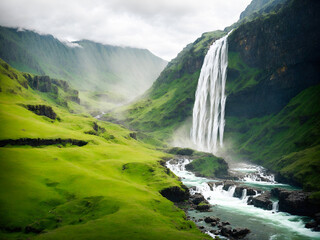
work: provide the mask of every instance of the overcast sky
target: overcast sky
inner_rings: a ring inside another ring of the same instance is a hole
[[[241,13],[252,0],[0,0],[0,25],[30,29],[47,34],[51,34],[58,38],[71,41],[83,39],[87,39],[107,44],[145,48],[157,55],[167,60],[174,58],[188,43],[192,42],[204,32],[222,29],[237,21]]]

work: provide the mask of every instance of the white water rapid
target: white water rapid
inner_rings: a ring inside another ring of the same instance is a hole
[[[236,186],[230,186],[227,191],[223,189],[223,185],[219,183],[209,186],[208,182],[215,182],[211,180],[201,177],[196,177],[193,173],[186,170],[185,166],[192,161],[182,158],[177,160],[171,160],[167,162],[167,167],[180,178],[183,183],[190,188],[190,194],[201,193],[207,199],[212,206],[213,211],[204,213],[193,211],[189,211],[189,216],[198,219],[197,224],[205,227],[206,231],[213,227],[207,225],[203,220],[206,216],[213,216],[218,217],[223,221],[229,221],[232,227],[248,227],[252,232],[244,239],[255,240],[303,240],[320,239],[320,233],[312,231],[304,227],[305,222],[303,217],[293,215],[278,211],[278,201],[273,202],[273,210],[266,210],[249,205],[247,202],[250,196],[247,195],[247,191],[243,190],[241,198],[234,197],[235,190]],[[286,188],[290,186],[273,182],[261,181],[258,178],[254,185],[260,189],[278,187]],[[238,183],[251,185],[255,178],[250,178],[248,182],[244,179]],[[207,233],[214,238],[215,234]],[[256,196],[260,194],[256,193]]]
[[[193,117],[191,133],[191,137],[194,143],[198,146],[199,150],[214,153],[217,151],[218,145],[218,141],[221,148],[223,145],[223,138],[225,122],[224,118],[225,114],[226,95],[225,94],[225,86],[227,74],[228,58],[228,53],[227,38],[230,33],[229,34],[215,41],[211,46],[204,60],[199,77],[198,84],[195,96],[195,101],[193,111]]]

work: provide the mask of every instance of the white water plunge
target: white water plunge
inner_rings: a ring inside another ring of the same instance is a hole
[[[223,138],[225,122],[225,106],[226,102],[225,85],[227,76],[228,54],[227,38],[231,31],[227,35],[215,41],[211,46],[204,60],[198,82],[198,84],[195,96],[195,101],[193,111],[193,119],[191,133],[191,137],[193,141],[197,146],[198,150],[207,152],[216,153],[218,141],[219,141],[220,147],[223,147]]]

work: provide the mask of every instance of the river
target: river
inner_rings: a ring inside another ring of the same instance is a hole
[[[184,185],[188,187],[196,187],[196,190],[190,190],[191,194],[200,193],[207,199],[212,206],[212,212],[199,212],[194,210],[188,212],[189,216],[195,221],[198,226],[204,226],[207,231],[214,229],[211,225],[199,220],[207,216],[213,216],[218,217],[223,221],[229,221],[232,227],[248,228],[252,231],[243,239],[254,240],[303,240],[320,239],[320,233],[312,231],[304,227],[305,223],[311,219],[305,217],[297,216],[282,212],[277,211],[277,203],[274,199],[273,210],[266,210],[252,206],[254,205],[247,205],[247,201],[248,197],[243,194],[242,199],[233,197],[235,187],[231,187],[226,191],[222,189],[222,185],[216,186],[211,190],[207,183],[215,180],[195,176],[192,172],[187,171],[184,166],[191,161],[182,158],[177,161],[167,161],[167,167],[180,178]],[[242,165],[229,170],[244,175],[240,183],[263,190],[269,190],[273,188],[278,187],[289,189],[295,189],[290,185],[275,183],[273,175],[265,173],[262,167],[246,164]],[[214,235],[208,232],[210,236],[214,237]]]

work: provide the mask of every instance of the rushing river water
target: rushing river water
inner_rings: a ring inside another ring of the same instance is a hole
[[[272,210],[266,210],[252,206],[254,205],[247,205],[247,197],[244,190],[241,199],[233,196],[235,186],[229,188],[228,191],[223,190],[221,185],[215,187],[211,190],[207,182],[214,180],[196,176],[185,169],[185,165],[191,162],[187,159],[180,159],[177,161],[171,161],[167,162],[167,167],[178,176],[180,177],[182,182],[188,187],[196,187],[196,191],[190,190],[191,194],[200,193],[207,199],[212,206],[212,212],[207,212],[189,211],[189,216],[195,219],[202,219],[206,216],[212,216],[219,217],[222,221],[226,221],[230,222],[233,228],[239,227],[244,228],[249,228],[252,232],[247,235],[245,239],[254,240],[301,240],[320,239],[320,233],[309,230],[304,227],[306,221],[310,220],[309,218],[297,216],[282,212],[277,212],[277,203],[275,199]],[[294,187],[284,184],[279,184],[274,181],[273,175],[266,174],[260,166],[244,165],[230,170],[244,175],[241,182],[245,185],[250,186],[264,190],[269,190],[276,187],[291,189]],[[213,228],[203,221],[199,221],[196,225],[203,226],[208,230]],[[207,234],[214,236],[212,233]]]

